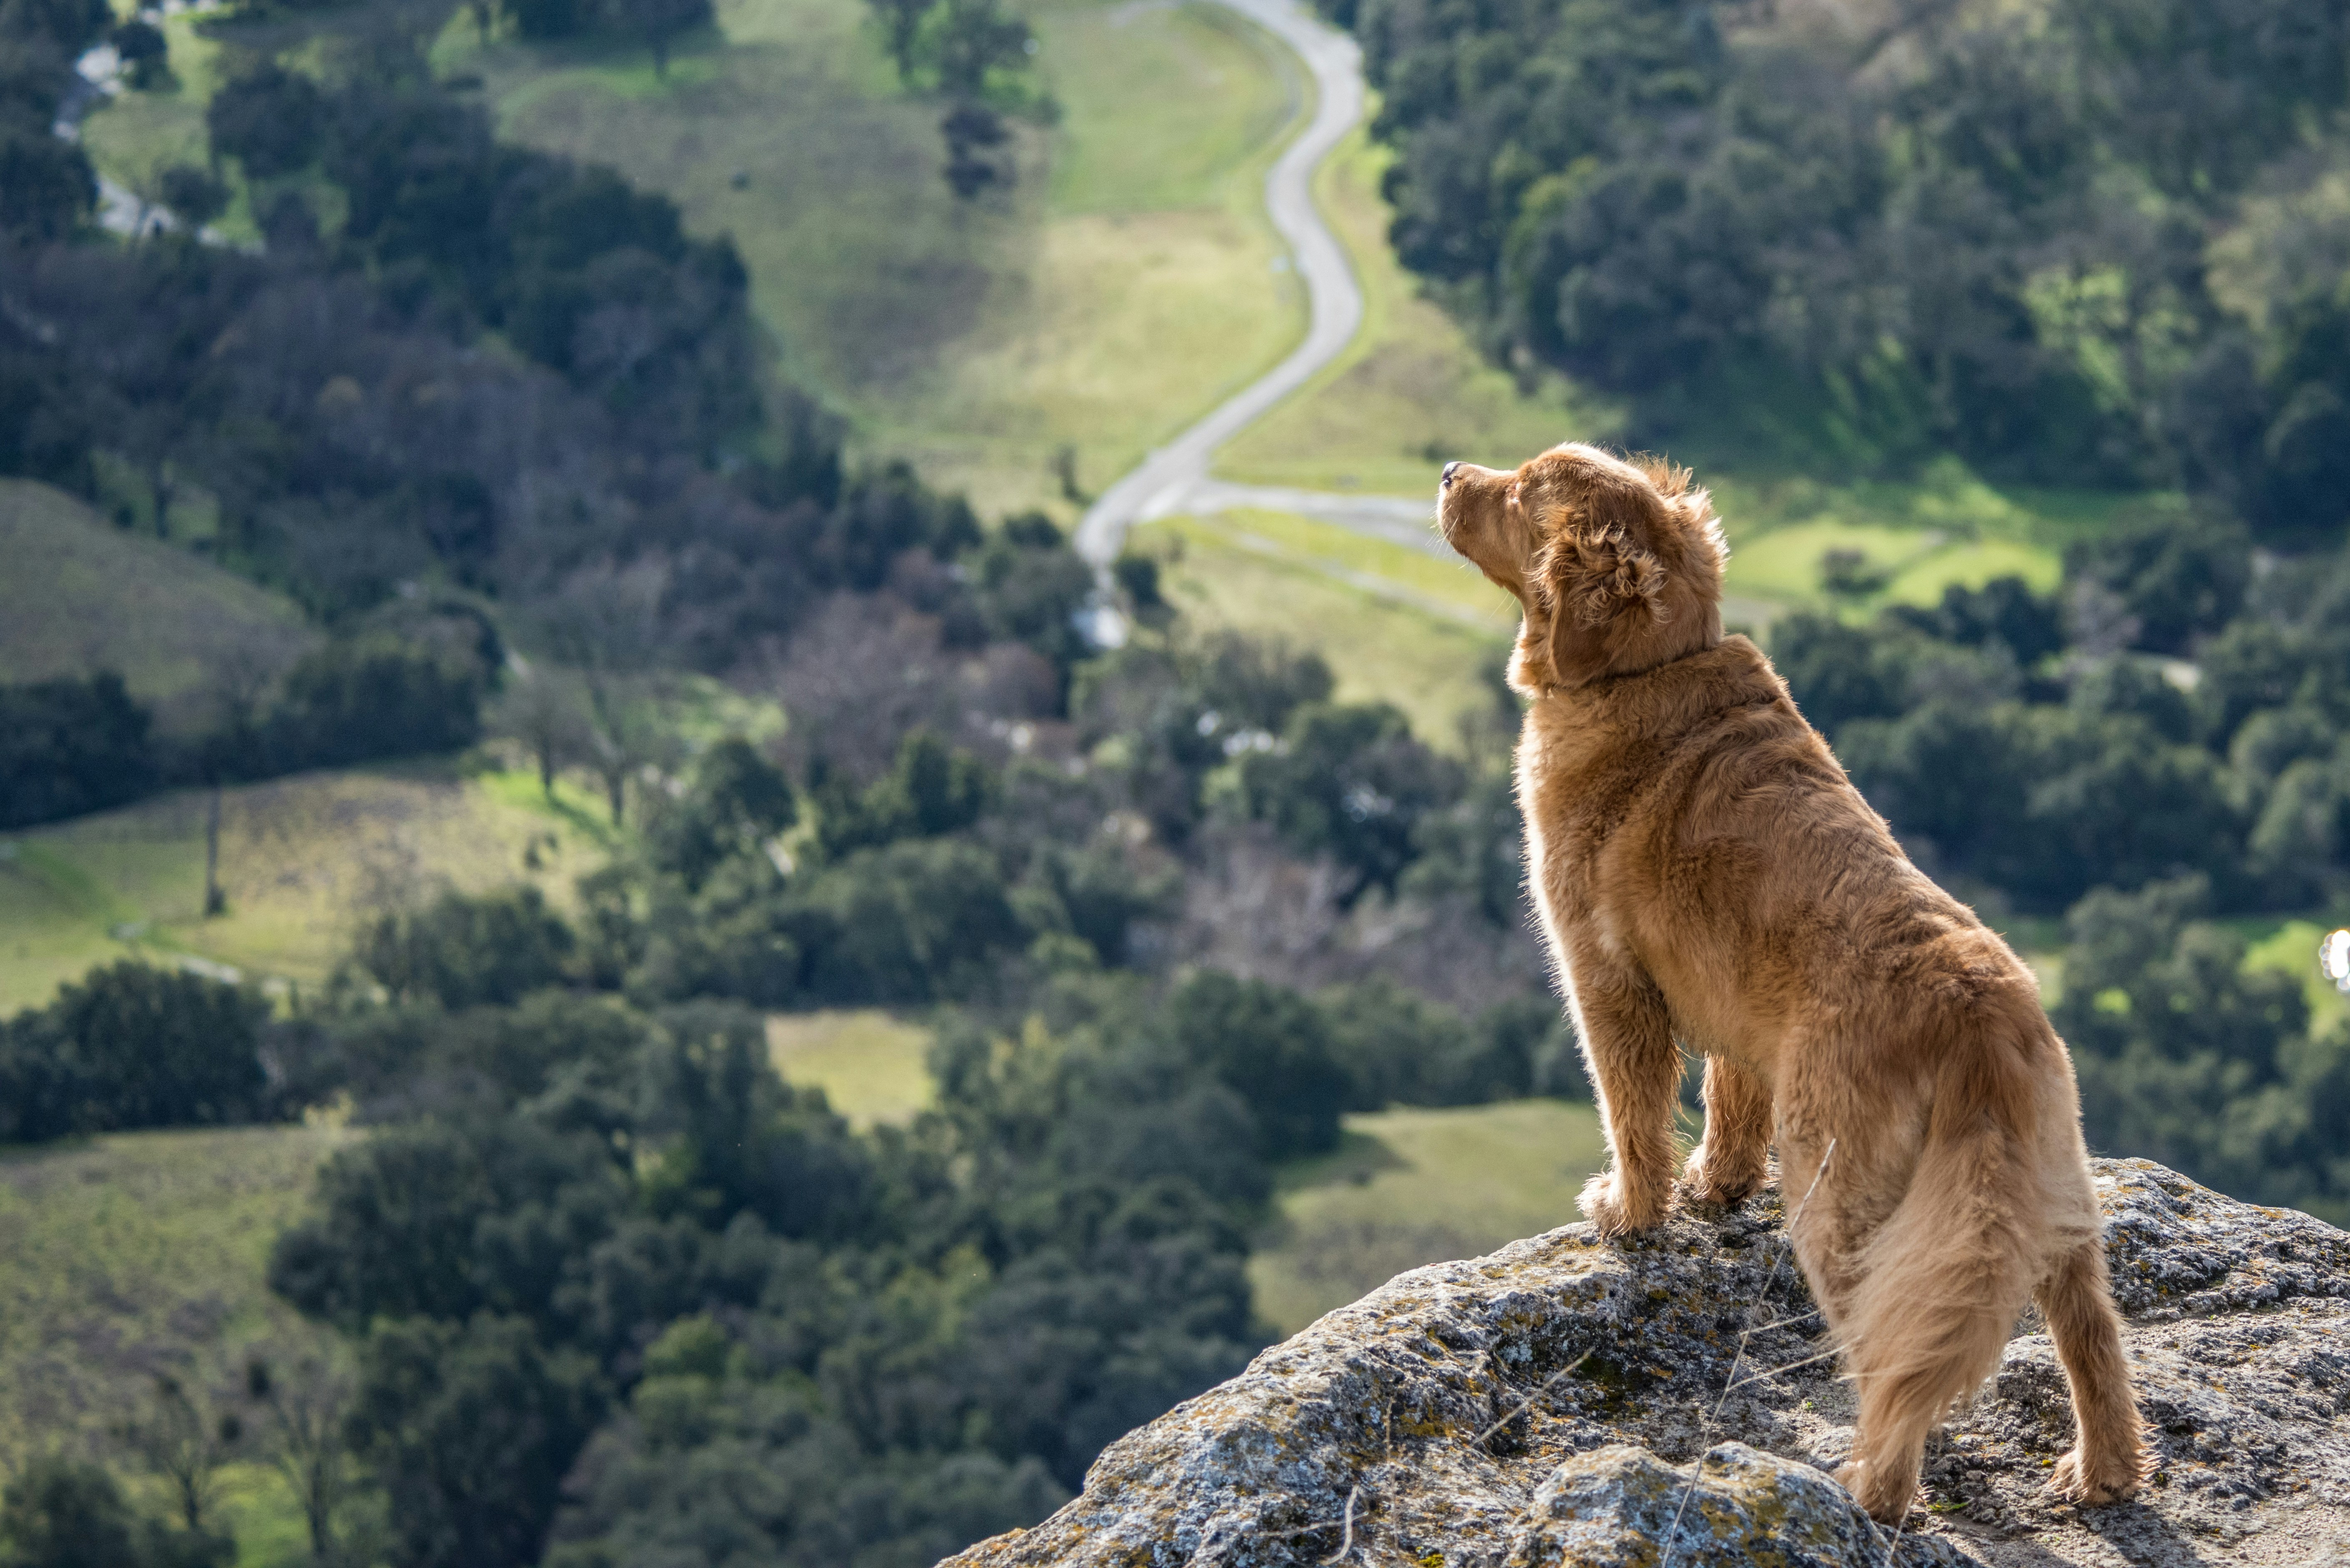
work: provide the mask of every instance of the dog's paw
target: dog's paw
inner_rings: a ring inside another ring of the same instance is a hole
[[[1588,1180],[1578,1198],[1578,1207],[1605,1237],[1619,1237],[1650,1230],[1662,1221],[1666,1206],[1659,1195],[1642,1198],[1628,1193],[1619,1173],[1612,1169],[1594,1176]]]
[[[1907,1480],[1878,1474],[1864,1460],[1856,1460],[1835,1469],[1834,1477],[1854,1498],[1866,1513],[1881,1524],[1898,1525],[1917,1501],[1919,1492],[1914,1475]]]
[[[2049,1495],[2061,1501],[2089,1506],[2121,1501],[2136,1494],[2152,1469],[2152,1458],[2134,1450],[2093,1458],[2077,1446],[2059,1459],[2045,1488]]]
[[[1724,1160],[1718,1165],[1709,1156],[1709,1147],[1701,1143],[1690,1155],[1684,1167],[1681,1180],[1682,1189],[1692,1199],[1713,1205],[1732,1206],[1743,1201],[1762,1185],[1767,1173],[1763,1161],[1753,1161],[1750,1168]]]

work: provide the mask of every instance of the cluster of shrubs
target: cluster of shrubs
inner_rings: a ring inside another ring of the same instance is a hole
[[[160,735],[150,710],[129,695],[120,677],[110,672],[0,687],[0,828],[25,826],[123,805],[173,784],[243,782],[305,770],[460,750],[480,738],[482,704],[493,671],[481,661],[388,637],[335,639],[295,663],[281,680],[273,701],[257,713],[238,713],[191,737]]]
[[[122,960],[65,986],[49,1006],[24,1011],[0,1024],[0,1143],[36,1142],[77,1135],[181,1126],[230,1125],[263,1119],[288,1106],[281,1079],[273,1074],[271,1007],[256,993],[201,976]]]

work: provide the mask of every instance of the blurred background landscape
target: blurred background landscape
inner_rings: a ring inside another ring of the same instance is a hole
[[[2350,909],[2350,18],[2327,0],[1337,0],[1315,16],[1185,0],[274,0],[134,11],[99,0],[5,0],[0,57],[0,1563],[918,1567],[1065,1501],[1101,1447],[1395,1272],[1562,1225],[1604,1148],[1523,899],[1503,668],[1515,607],[1418,524],[1448,459],[1509,466],[1565,438],[1668,452],[1712,489],[1732,545],[1726,619],[1757,638],[1908,852],[2024,953],[2077,1060],[2093,1148],[2156,1158],[2237,1196],[2350,1222],[2350,1004],[2317,961]],[[1104,494],[1305,339],[1309,285],[1267,213],[1265,178],[1323,90],[1305,60],[1255,16],[1358,45],[1369,106],[1310,183],[1363,300],[1344,349],[1213,453],[1209,481],[1128,515]]]

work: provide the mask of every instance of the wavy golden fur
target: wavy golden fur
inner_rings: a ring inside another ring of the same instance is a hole
[[[1510,680],[1529,701],[1516,765],[1538,907],[1579,1031],[1613,1159],[1582,1194],[1583,1210],[1611,1236],[1657,1225],[1671,1201],[1679,1046],[1704,1054],[1705,1135],[1681,1173],[1690,1193],[1732,1203],[1760,1186],[1774,1142],[1791,1190],[1819,1181],[1793,1241],[1857,1387],[1860,1418],[1844,1481],[1871,1515],[1890,1522],[1912,1505],[1926,1437],[1991,1373],[2028,1298],[2042,1304],[2070,1382],[2078,1437],[2051,1484],[2077,1501],[2112,1501],[2137,1490],[2145,1466],[2140,1425],[2119,1340],[2068,1053],[2043,1013],[2033,978],[2003,941],[1911,865],[1751,641],[1721,634],[1719,603],[1726,548],[1708,497],[1683,470],[1569,443],[1508,472],[1448,467],[1438,514],[1445,538],[1524,607]]]

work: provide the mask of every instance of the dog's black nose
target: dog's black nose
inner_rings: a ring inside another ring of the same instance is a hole
[[[1454,473],[1461,465],[1459,461],[1447,462],[1441,472],[1440,483],[1449,484]]]

